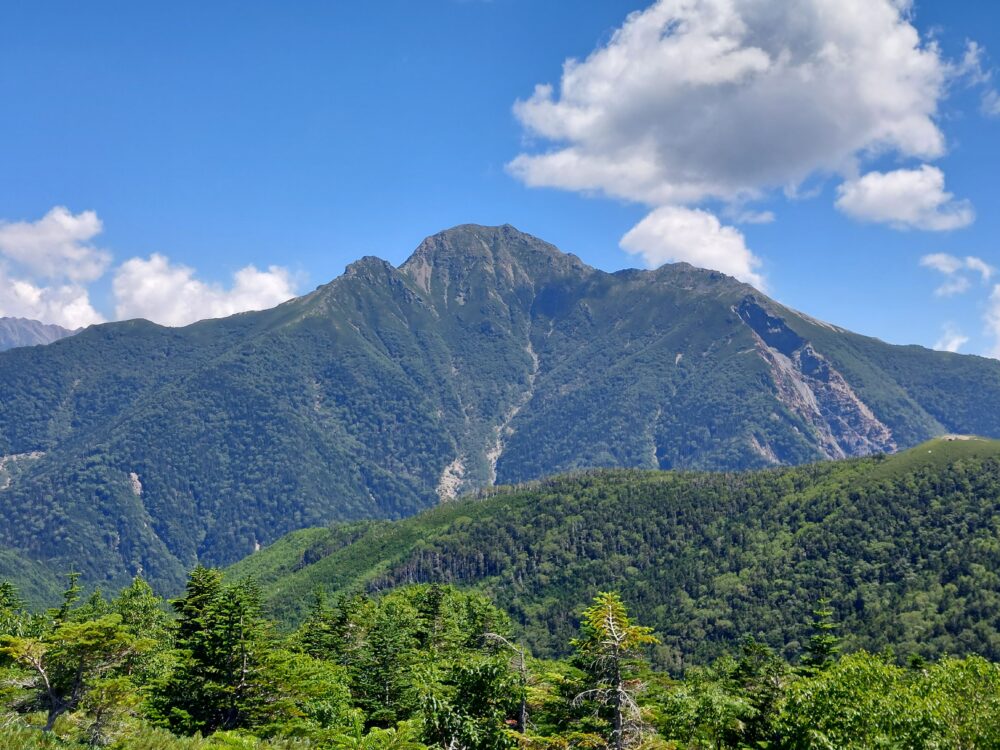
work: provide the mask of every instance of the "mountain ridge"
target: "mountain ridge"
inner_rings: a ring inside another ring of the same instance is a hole
[[[48,344],[79,332],[79,329],[72,330],[53,324],[46,324],[36,320],[16,317],[0,317],[0,352],[13,348]]]
[[[485,485],[517,482],[580,468],[738,469],[800,463],[908,447],[939,433],[1000,434],[1000,362],[887,344],[804,317],[729,276],[683,264],[607,273],[511,227],[459,226],[426,239],[398,268],[371,255],[351,264],[339,278],[275,308],[170,329],[140,320],[96,326],[45,347],[13,350],[0,356],[0,457],[26,456],[0,493],[0,546],[58,569],[79,568],[92,583],[116,585],[140,568],[164,590],[175,590],[194,563],[227,564],[295,528],[341,520],[400,518]]]

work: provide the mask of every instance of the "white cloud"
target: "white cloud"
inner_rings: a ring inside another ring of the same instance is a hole
[[[995,358],[1000,359],[1000,284],[996,284],[993,289],[985,317],[988,333],[994,337],[994,343],[990,355]]]
[[[70,329],[74,329],[96,323],[104,322],[104,318],[92,307],[86,287],[76,284],[39,285],[27,279],[12,277],[0,268],[0,316],[19,317],[57,324]]]
[[[77,283],[93,281],[101,276],[111,262],[111,256],[107,251],[94,247],[89,241],[102,231],[102,223],[94,211],[84,211],[74,216],[66,207],[56,206],[36,222],[0,222],[0,253],[33,275],[50,279],[66,279]]]
[[[933,292],[937,296],[951,296],[969,291],[972,284],[967,272],[978,274],[984,284],[989,281],[995,272],[994,268],[980,258],[973,256],[960,257],[944,253],[935,253],[923,256],[920,260],[920,265],[937,271],[945,275],[947,279]]]
[[[51,209],[38,221],[0,222],[0,315],[34,319],[74,329],[105,320],[91,304],[86,284],[100,278],[111,261],[110,253],[92,245],[91,240],[101,232],[102,224],[94,211],[85,211],[74,214],[64,207],[58,206]]]
[[[950,352],[958,352],[962,346],[969,341],[969,337],[962,334],[960,330],[951,323],[947,323],[943,328],[942,334],[932,347],[936,350]]]
[[[971,282],[967,277],[961,276],[956,276],[946,280],[939,286],[934,291],[935,296],[946,297],[962,294],[969,290],[971,286]]]
[[[797,184],[813,172],[850,170],[860,152],[892,150],[904,155],[930,158],[944,153],[944,137],[933,119],[951,71],[934,45],[924,44],[897,4],[887,0],[803,0],[797,3],[768,3],[757,0],[660,0],[645,11],[632,13],[608,43],[583,61],[567,60],[558,91],[550,85],[537,86],[532,96],[515,104],[515,113],[529,132],[558,145],[545,153],[523,153],[511,162],[510,170],[529,185],[596,191],[653,205],[697,202],[711,198],[730,200],[769,188]]]
[[[670,261],[685,261],[697,266],[715,269],[734,276],[758,287],[764,287],[764,280],[755,270],[761,262],[746,246],[743,235],[733,227],[722,225],[714,215],[705,211],[673,206],[665,206],[654,210],[622,238],[620,245],[630,253],[641,255],[650,267],[656,267]]]
[[[925,164],[916,169],[901,169],[889,172],[871,172],[855,180],[845,182],[839,186],[836,207],[847,215],[862,221],[888,224],[896,229],[917,229],[935,231],[951,230],[967,226],[974,221],[975,213],[967,201],[955,200],[953,195],[944,190],[944,174],[940,169]]]
[[[943,58],[936,44],[924,40],[910,21],[911,4],[903,0],[801,0],[793,3],[756,0],[658,0],[647,9],[631,13],[607,43],[583,59],[566,60],[559,83],[538,85],[530,97],[516,102],[513,110],[528,135],[525,150],[508,164],[508,171],[527,185],[599,193],[648,205],[697,207],[713,200],[739,207],[778,188],[793,196],[809,176],[856,175],[860,162],[880,153],[927,160],[943,155],[946,141],[936,122],[938,104],[959,76],[971,81],[981,74],[981,50],[971,43],[963,60],[953,63]],[[968,205],[942,204],[922,225],[960,224],[972,218]],[[744,265],[745,245],[740,242],[726,265]],[[741,223],[773,219],[769,213],[744,212]]]
[[[973,256],[966,256],[964,260],[966,268],[971,270],[980,274],[981,278],[985,282],[989,280],[995,272],[994,268],[981,259]]]
[[[23,317],[75,328],[105,321],[105,317],[91,305],[88,285],[102,277],[112,263],[111,253],[95,246],[92,241],[104,228],[95,211],[85,211],[75,214],[65,207],[56,206],[37,221],[0,222],[0,316]],[[205,317],[219,317],[245,311],[270,307],[295,296],[294,282],[286,269],[274,265],[264,271],[248,266],[236,272],[230,288],[196,279],[194,269],[172,264],[162,255],[154,254],[147,259],[131,258],[116,269],[112,285],[116,318],[143,317],[168,325],[183,325]]]
[[[116,301],[116,318],[123,319],[142,317],[165,325],[182,326],[201,319],[221,317],[244,311],[270,308],[296,295],[290,272],[283,268],[271,265],[266,272],[249,265],[235,273],[232,286],[227,289],[220,285],[207,283],[196,278],[194,269],[181,265],[172,264],[164,255],[154,254],[147,259],[133,257],[118,268],[113,279],[113,290]]]
[[[776,219],[775,214],[771,211],[760,211],[749,209],[742,209],[736,206],[729,206],[724,213],[727,218],[737,224],[766,224],[773,223]]]
[[[931,268],[947,275],[955,274],[966,266],[961,258],[944,253],[936,253],[923,256],[920,260],[920,266]]]
[[[981,110],[983,114],[993,117],[1000,116],[1000,95],[995,88],[989,88],[983,94],[981,100]]]
[[[984,48],[973,40],[968,40],[966,44],[965,52],[961,60],[953,65],[952,76],[957,79],[964,79],[968,86],[981,86],[989,83],[992,76],[992,71],[985,67],[984,62],[986,56]]]

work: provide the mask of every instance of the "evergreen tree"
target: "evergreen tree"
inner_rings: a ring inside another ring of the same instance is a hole
[[[199,730],[204,732],[253,726],[268,719],[266,709],[283,687],[274,683],[269,674],[274,645],[268,626],[261,612],[259,588],[249,580],[223,587],[220,572],[200,567],[191,573],[185,597],[173,603],[179,614],[177,641],[179,663],[159,696],[158,706],[167,723],[175,729],[189,733]]]
[[[578,659],[590,678],[590,686],[576,697],[576,702],[591,700],[610,710],[611,731],[608,744],[617,750],[637,745],[646,729],[636,697],[643,685],[635,676],[636,668],[643,663],[642,648],[659,642],[650,628],[632,625],[625,607],[617,593],[603,592],[596,596],[591,606],[584,611],[581,626],[581,637],[573,642]]]
[[[79,600],[81,588],[78,583],[80,576],[79,572],[72,572],[67,575],[68,584],[63,593],[62,601],[58,609],[49,610],[50,617],[58,623],[66,621],[69,617],[72,610]]]
[[[172,601],[171,605],[178,615],[177,628],[179,641],[186,642],[203,628],[202,620],[207,610],[219,595],[222,589],[222,571],[205,567],[199,564],[190,572],[185,589],[185,594],[182,598]]]
[[[807,673],[812,673],[824,670],[832,665],[839,650],[839,639],[836,634],[837,626],[833,620],[834,612],[830,605],[830,600],[822,597],[818,602],[810,625],[812,633],[802,659],[802,666]]]
[[[47,716],[44,729],[49,732],[60,715],[76,710],[95,686],[104,678],[109,677],[132,655],[148,647],[148,642],[133,636],[124,629],[119,615],[107,615],[95,620],[61,622],[41,638],[30,638],[6,636],[0,639],[0,651],[33,675],[25,686],[30,690],[28,707],[46,711]]]
[[[516,736],[510,731],[509,723],[514,723],[524,691],[517,674],[513,672],[505,659],[494,657],[470,663],[459,663],[453,667],[446,681],[446,694],[428,696],[425,706],[425,739],[430,743],[445,748],[465,748],[469,750],[503,750],[517,744]]]
[[[418,691],[414,670],[418,656],[417,622],[420,615],[409,603],[393,597],[380,604],[375,612],[367,638],[351,667],[352,681],[359,706],[365,711],[371,724],[389,727],[404,718],[418,707]]]

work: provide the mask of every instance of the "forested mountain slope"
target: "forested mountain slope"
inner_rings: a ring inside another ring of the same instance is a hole
[[[890,645],[902,654],[980,653],[1000,657],[1000,442],[984,440],[935,440],[901,454],[742,473],[652,472],[612,470],[561,477],[522,487],[493,490],[487,499],[459,501],[399,522],[374,522],[295,532],[231,568],[233,578],[251,574],[261,580],[272,612],[290,622],[298,619],[318,586],[330,592],[374,591],[412,582],[445,582],[482,589],[513,616],[535,654],[559,653],[575,630],[578,602],[601,590],[618,590],[642,621],[656,628],[664,643],[658,656],[664,665],[678,670],[684,661],[706,662],[746,635],[755,635],[791,656],[802,648],[803,616],[820,597],[830,597],[851,648],[881,649]]]
[[[171,329],[140,320],[96,326],[52,345],[0,353],[0,547],[56,570],[80,569],[88,582],[117,586],[139,569],[164,591],[176,590],[193,563],[228,564],[291,530],[338,520],[405,517],[469,490],[589,467],[742,469],[892,451],[950,431],[1000,437],[1000,361],[894,346],[822,324],[779,305],[733,278],[678,263],[652,271],[601,272],[514,228],[466,225],[430,237],[398,268],[371,256],[355,263],[329,285],[273,309]]]

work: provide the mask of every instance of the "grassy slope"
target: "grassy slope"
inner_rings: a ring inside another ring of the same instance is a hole
[[[791,651],[804,634],[802,624],[815,597],[833,595],[841,618],[856,635],[851,645],[879,648],[892,642],[905,652],[979,651],[1000,654],[1000,582],[992,572],[1000,560],[997,523],[1000,498],[1000,442],[978,439],[965,441],[934,440],[897,455],[743,474],[612,471],[569,476],[447,505],[403,521],[306,530],[288,536],[230,568],[231,576],[254,575],[260,579],[275,615],[293,623],[318,585],[331,592],[365,591],[410,581],[441,580],[476,587],[494,596],[523,625],[527,641],[539,652],[552,652],[571,635],[578,605],[601,588],[620,588],[641,617],[665,634],[662,661],[675,665],[687,654],[700,661],[749,631]]]

